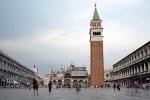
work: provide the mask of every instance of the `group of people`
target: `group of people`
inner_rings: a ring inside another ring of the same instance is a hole
[[[34,97],[36,95],[38,95],[38,86],[39,88],[37,80],[33,79],[33,84],[32,82],[33,88]],[[119,92],[120,90],[120,85],[118,82],[117,86],[114,82],[113,87],[115,92],[116,89],[116,87]],[[52,87],[52,83],[53,82],[49,81],[48,86],[49,92],[51,92]],[[79,83],[76,83],[75,87],[78,94],[79,90],[80,92],[80,87]],[[136,80],[133,87],[135,88],[135,92],[137,92],[137,90],[138,84]],[[127,88],[132,88],[132,85],[128,85],[130,86],[127,86]]]
[[[34,97],[36,95],[38,95],[38,86],[39,88],[37,80],[33,79],[33,84],[32,82],[33,88]],[[51,92],[52,82],[50,80],[48,84],[49,90],[49,92]]]
[[[120,90],[120,84],[118,82],[117,86],[114,82],[113,87],[115,92],[116,89],[116,87],[119,92]]]
[[[34,97],[36,95],[38,95],[38,86],[39,88],[37,80],[33,79],[33,84],[32,82],[33,88]],[[80,84],[78,83],[77,82],[75,86],[76,90],[77,94],[81,89],[80,88]],[[52,82],[50,80],[48,84],[49,94],[51,92],[52,86]]]

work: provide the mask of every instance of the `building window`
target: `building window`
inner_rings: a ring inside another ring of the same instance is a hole
[[[94,66],[94,61],[93,64]]]
[[[67,78],[71,78],[71,74],[70,73],[66,73],[64,77]]]
[[[148,47],[149,51],[150,49],[150,44]]]
[[[109,74],[106,74],[106,77],[109,77]]]
[[[142,59],[143,57],[143,51],[141,51]]]
[[[134,56],[135,58],[136,61],[136,55]]]
[[[94,70],[94,67],[92,67],[92,70]]]
[[[140,57],[139,52],[138,54],[138,60]]]
[[[93,35],[101,35],[101,32],[93,32]]]
[[[145,48],[144,52],[145,50],[145,56],[147,56],[147,50]]]

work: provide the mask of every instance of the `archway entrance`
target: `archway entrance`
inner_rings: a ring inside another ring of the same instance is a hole
[[[80,80],[79,83],[82,88],[84,84],[83,80]]]
[[[73,83],[73,87],[75,87],[77,83],[77,80],[74,80]]]
[[[58,84],[57,87],[60,88],[61,88],[62,84],[62,80],[58,80]]]
[[[71,82],[71,80],[70,79],[66,79],[64,82],[64,86],[70,88]]]

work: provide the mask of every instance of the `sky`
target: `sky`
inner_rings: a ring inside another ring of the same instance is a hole
[[[33,68],[34,64],[38,68],[39,72],[39,76],[43,76],[51,72],[51,68],[56,71],[61,69],[61,67],[66,68],[71,64],[73,64],[77,67],[85,66],[90,74],[90,43],[89,41],[90,37],[89,33],[90,27],[90,22],[92,19],[94,11],[94,6],[95,2],[96,2],[99,15],[102,21],[104,40],[103,38],[104,46],[104,69],[112,69],[112,66],[120,60],[140,47],[146,43],[150,40],[150,34],[149,30],[150,20],[150,0],[87,0],[0,0],[0,49],[8,55],[29,68]]]

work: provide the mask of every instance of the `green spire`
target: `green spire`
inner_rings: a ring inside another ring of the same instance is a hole
[[[93,18],[93,20],[100,20],[97,10],[96,6],[96,2],[95,4],[95,8]]]

